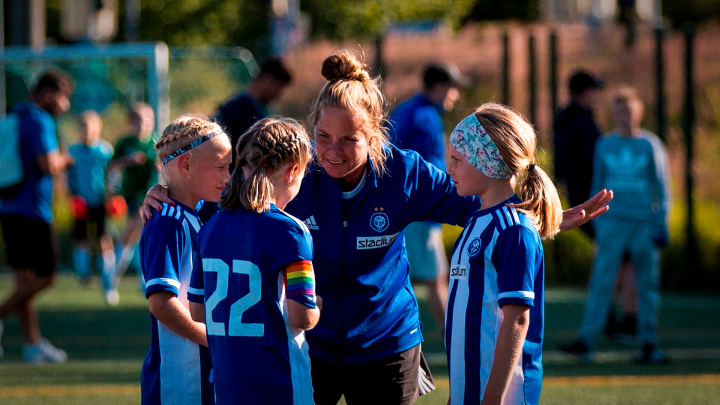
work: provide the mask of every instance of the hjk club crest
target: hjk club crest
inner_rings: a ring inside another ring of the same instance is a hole
[[[386,230],[389,225],[389,221],[387,215],[383,211],[383,207],[377,208],[376,206],[375,211],[376,211],[371,217],[370,221],[370,225],[374,230],[378,232],[382,232]]]
[[[481,246],[481,240],[478,236],[478,238],[473,239],[470,243],[467,249],[468,256],[472,257],[478,254],[480,250]]]

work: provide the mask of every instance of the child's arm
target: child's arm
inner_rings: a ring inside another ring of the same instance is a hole
[[[205,325],[192,319],[190,312],[178,299],[172,292],[161,291],[151,294],[148,298],[150,312],[165,326],[173,332],[180,336],[203,346],[207,347],[207,339]]]
[[[309,330],[315,327],[319,321],[321,308],[322,308],[322,301],[321,297],[316,295],[315,297],[316,301],[316,308],[311,308],[294,300],[288,300],[287,304],[288,312],[288,317],[291,324],[294,327],[301,330]]]
[[[189,303],[191,318],[196,322],[205,324],[205,308],[204,304],[190,301]]]
[[[315,327],[319,320],[322,303],[321,297],[315,294],[315,279],[313,266],[311,260],[302,260],[290,263],[284,268],[287,290],[287,306],[289,323],[294,327],[301,330],[309,330]]]
[[[491,371],[483,398],[482,405],[501,404],[515,366],[518,362],[529,325],[529,307],[524,305],[506,304],[502,308],[504,318],[497,339],[497,343]]]

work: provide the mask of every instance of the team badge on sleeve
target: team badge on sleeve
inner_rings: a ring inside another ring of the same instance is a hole
[[[372,214],[370,221],[371,228],[380,233],[384,231],[388,228],[389,224],[389,220],[387,216],[383,211],[383,207],[380,207],[378,212],[378,208],[374,208],[376,212]]]
[[[476,255],[480,252],[481,246],[481,240],[478,236],[478,238],[473,239],[470,243],[467,249],[467,253],[469,257],[472,257]]]

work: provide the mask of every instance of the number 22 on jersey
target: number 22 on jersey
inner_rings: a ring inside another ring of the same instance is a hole
[[[227,336],[264,337],[264,325],[260,323],[242,323],[242,314],[261,300],[262,280],[259,268],[254,264],[248,261],[238,260],[232,260],[232,273],[248,275],[249,281],[249,292],[233,303],[230,308],[227,331]],[[227,298],[230,273],[228,264],[220,259],[202,259],[203,268],[205,273],[212,272],[217,273],[217,284],[216,289],[207,299],[205,305],[205,317],[208,335],[221,336],[226,336],[226,323],[222,321],[214,321],[212,313],[220,302]]]

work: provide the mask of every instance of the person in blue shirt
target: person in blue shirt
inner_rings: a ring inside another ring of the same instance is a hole
[[[13,312],[17,312],[23,335],[23,359],[30,363],[63,362],[67,360],[66,352],[56,348],[43,338],[40,330],[34,296],[52,285],[55,279],[56,264],[58,255],[55,234],[52,225],[53,178],[60,176],[73,161],[72,157],[59,151],[54,118],[69,110],[73,85],[69,77],[59,71],[49,71],[40,76],[28,102],[19,105],[13,110],[19,114],[19,140],[24,170],[24,179],[18,192],[14,196],[0,200],[0,220],[8,263],[14,269],[15,285],[13,291],[0,305],[0,338],[3,332],[3,321]],[[0,347],[0,359],[4,353]]]
[[[193,319],[205,322],[212,361],[217,404],[243,404],[314,405],[310,371],[310,360],[304,330],[312,329],[320,318],[321,299],[315,295],[312,236],[304,223],[284,211],[285,205],[297,195],[308,163],[312,158],[310,142],[304,129],[295,121],[285,118],[267,118],[259,121],[240,137],[237,147],[237,165],[226,190],[219,203],[221,210],[206,223],[197,241],[197,255],[188,294]]]
[[[432,63],[425,68],[423,75],[423,90],[397,105],[391,112],[389,117],[388,134],[392,143],[401,149],[409,149],[418,152],[423,159],[441,170],[445,171],[445,142],[444,127],[441,114],[452,109],[459,96],[459,87],[469,85],[469,80],[461,74],[456,66],[448,64]],[[412,280],[423,284],[428,292],[427,304],[441,334],[444,327],[444,315],[448,289],[448,263],[442,238],[442,226],[432,222],[417,222],[409,224],[405,231],[405,239]]]
[[[445,343],[447,351],[450,386],[449,404],[482,405],[538,405],[542,380],[542,349],[544,318],[544,253],[541,239],[554,236],[558,231],[562,217],[561,203],[556,189],[549,177],[537,164],[535,131],[527,121],[508,107],[488,102],[459,123],[450,135],[450,159],[448,171],[460,196],[477,195],[482,201],[481,208],[472,215],[455,244],[451,261],[449,298],[447,303]],[[517,185],[519,196],[514,193]]]
[[[187,296],[195,251],[195,240],[202,224],[195,209],[201,201],[217,201],[229,180],[230,146],[229,138],[219,125],[197,116],[184,115],[174,120],[165,130],[155,145],[158,157],[162,162],[162,173],[167,184],[171,204],[165,204],[159,214],[152,217],[144,228],[140,241],[141,265],[146,284],[146,294],[151,315],[151,345],[146,355],[141,372],[141,403],[145,405],[201,405],[214,404],[214,394],[211,379],[211,364],[204,325],[191,319]]]
[[[410,283],[403,233],[406,226],[413,222],[430,220],[441,223],[464,224],[481,205],[477,197],[460,197],[446,174],[421,158],[416,152],[399,150],[389,142],[384,124],[386,119],[385,102],[378,79],[372,79],[350,52],[339,52],[324,60],[321,72],[328,81],[321,91],[309,117],[309,123],[314,140],[314,161],[308,169],[296,198],[286,206],[285,211],[305,222],[313,238],[316,292],[323,297],[323,314],[317,326],[306,333],[309,349],[315,403],[323,405],[334,404],[343,396],[349,405],[369,403],[410,404],[421,394],[433,389],[429,370],[419,349],[423,339],[416,298]],[[586,203],[566,213],[564,229],[571,229],[605,212],[611,193],[600,193]],[[147,196],[142,210],[146,218],[167,199],[162,187],[156,186]]]
[[[71,145],[68,150],[76,163],[68,169],[68,184],[73,197],[73,205],[75,217],[73,263],[78,276],[84,284],[89,281],[91,265],[91,253],[88,241],[90,229],[93,229],[100,247],[99,265],[105,301],[111,305],[117,305],[119,298],[114,278],[115,264],[115,256],[112,239],[105,229],[106,212],[105,207],[105,183],[108,165],[113,153],[112,145],[100,138],[102,130],[102,119],[97,112],[89,110],[82,113],[80,117],[80,143]],[[90,227],[91,222],[95,227]]]

